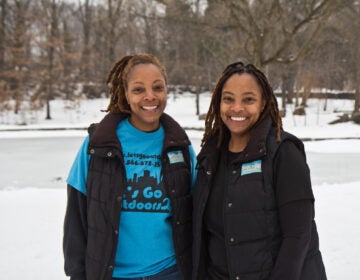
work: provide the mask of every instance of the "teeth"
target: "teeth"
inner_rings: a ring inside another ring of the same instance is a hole
[[[154,106],[143,106],[143,109],[148,110],[153,110],[157,108],[159,106],[156,105]]]
[[[243,121],[247,118],[245,117],[230,117],[231,120],[236,121]]]

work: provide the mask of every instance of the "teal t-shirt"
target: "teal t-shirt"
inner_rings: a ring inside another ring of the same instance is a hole
[[[172,213],[169,199],[166,194],[161,174],[161,153],[165,134],[162,126],[154,132],[143,132],[132,126],[127,119],[119,123],[117,133],[123,150],[127,181],[127,186],[124,192],[121,216],[119,228],[119,237],[113,277],[120,278],[131,278],[148,276],[160,272],[176,263],[175,253],[173,247],[171,217]],[[67,183],[79,191],[86,195],[86,183],[88,164],[90,157],[86,152],[90,138],[86,137],[82,146],[79,151],[68,176]],[[195,180],[196,157],[192,146],[189,147],[192,166],[192,184]]]

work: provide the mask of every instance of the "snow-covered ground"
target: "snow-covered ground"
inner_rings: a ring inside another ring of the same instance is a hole
[[[71,163],[86,131],[81,129],[87,127],[89,123],[97,122],[106,114],[99,111],[107,106],[107,99],[80,101],[75,105],[62,101],[51,101],[53,120],[44,121],[45,111],[14,116],[10,113],[0,112],[0,158],[3,174],[0,174],[0,217],[1,224],[0,237],[0,278],[6,280],[28,279],[32,280],[64,280],[62,248],[62,225],[66,203],[65,178]],[[320,239],[320,248],[322,252],[329,280],[354,280],[360,278],[360,261],[359,257],[360,243],[360,206],[358,202],[360,195],[360,180],[356,177],[348,176],[359,171],[360,144],[360,126],[352,123],[327,125],[341,113],[334,113],[335,110],[351,111],[354,102],[347,100],[329,100],[327,112],[320,110],[323,105],[311,100],[306,117],[292,116],[290,105],[287,116],[283,119],[285,129],[301,138],[323,139],[329,138],[334,140],[318,141],[305,141],[305,147],[310,158],[317,158],[310,165],[313,174],[322,171],[324,175],[313,186],[316,199],[316,218]],[[167,111],[186,128],[202,128],[204,123],[195,117],[195,105],[194,96],[190,94],[175,97],[169,96]],[[203,131],[187,130],[197,152]],[[200,96],[201,105],[200,113],[206,113],[210,99],[209,93]],[[321,170],[321,166],[330,166],[325,161],[336,161],[340,166],[334,165],[331,170]],[[43,130],[50,128],[66,128],[66,130]],[[26,121],[28,125],[15,125]],[[337,168],[345,171],[336,173]]]

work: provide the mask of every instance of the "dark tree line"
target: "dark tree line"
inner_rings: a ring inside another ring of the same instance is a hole
[[[74,1],[52,0],[0,0],[0,109],[18,111],[46,107],[46,118],[51,119],[50,101],[56,97],[74,101],[81,97],[94,98],[106,94],[107,89],[104,81],[108,71],[114,62],[122,56],[129,53],[148,52],[157,55],[166,65],[171,85],[179,85],[185,90],[191,90],[197,97],[197,113],[199,113],[200,92],[211,89],[218,75],[226,64],[239,60],[255,64],[268,74],[274,87],[282,93],[282,109],[289,101],[304,106],[311,93],[320,89],[334,90],[352,93],[354,100],[354,113],[359,112],[360,102],[360,0],[261,0],[257,1],[243,0],[82,0]]]

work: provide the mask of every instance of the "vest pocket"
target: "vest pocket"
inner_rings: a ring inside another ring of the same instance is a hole
[[[237,275],[240,275],[240,279],[269,279],[261,276],[268,273],[268,272],[273,266],[273,259],[268,247],[269,247],[269,241],[271,229],[268,229],[268,219],[266,211],[258,211],[256,212],[251,212],[232,214],[227,215],[227,219],[226,224],[227,228],[226,235],[226,239],[232,270],[237,271]],[[250,274],[246,274],[247,273],[257,271],[259,273]]]
[[[267,228],[267,217],[265,211],[259,211],[255,212],[250,212],[230,214],[226,214],[227,235],[230,239],[228,241],[230,245],[236,244],[240,242],[246,241],[257,240],[263,239],[268,237],[269,235]]]
[[[265,207],[266,203],[269,199],[269,194],[264,191],[263,182],[263,178],[262,173],[258,173],[254,174],[251,174],[234,178],[236,180],[229,180],[229,185],[226,191],[226,203],[232,203],[232,207],[227,209],[229,213],[250,212],[262,211]]]

